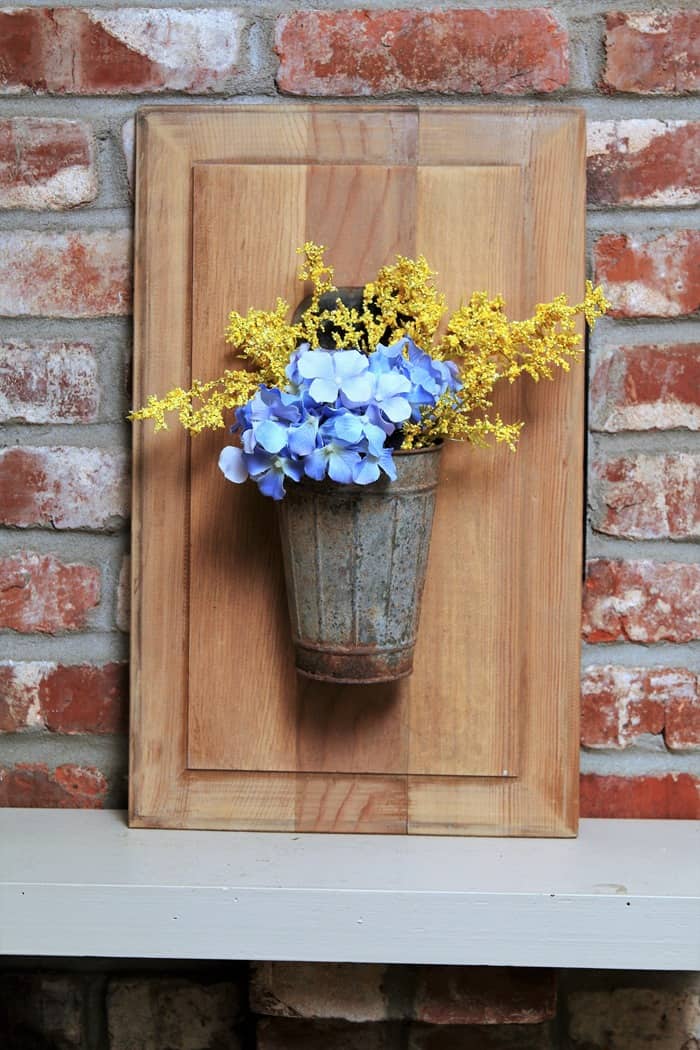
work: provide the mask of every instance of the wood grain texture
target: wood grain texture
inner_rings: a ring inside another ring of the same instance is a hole
[[[188,765],[192,768],[285,771],[296,770],[296,685],[274,508],[253,486],[235,486],[227,482],[216,466],[219,450],[231,440],[224,432],[210,432],[196,436],[192,460]],[[214,378],[232,354],[223,337],[230,310],[245,313],[250,305],[272,309],[278,295],[291,300],[297,293],[297,259],[286,238],[261,238],[271,215],[283,216],[288,237],[304,243],[305,166],[277,165],[196,165],[194,174],[192,372],[197,378]]]
[[[572,835],[576,830],[578,627],[580,583],[583,371],[577,370],[566,380],[509,390],[497,403],[505,417],[527,420],[519,453],[449,447],[440,492],[414,677],[389,687],[336,687],[295,679],[273,513],[253,486],[229,486],[214,467],[226,435],[202,435],[191,442],[175,427],[156,438],[143,426],[135,434],[132,720],[130,820],[141,826],[448,834]],[[522,316],[561,290],[578,299],[583,291],[583,120],[575,110],[286,105],[148,108],[139,115],[135,326],[136,398],[220,373],[226,349],[222,337],[228,310],[272,305],[279,294],[295,305],[305,292],[294,280],[296,247],[308,238],[327,244],[338,284],[360,285],[396,254],[427,254],[453,309],[473,287],[505,294],[511,315]]]
[[[369,691],[312,682],[295,675],[274,507],[251,486],[232,486],[212,467],[223,439],[221,433],[198,437],[192,459],[189,730],[188,764],[190,768],[239,770],[369,773],[406,772],[406,719],[400,695],[392,687]],[[309,238],[340,247],[334,258],[338,283],[361,286],[385,260],[410,247],[410,223],[402,229],[401,212],[414,196],[415,170],[403,167],[203,164],[195,166],[193,217],[193,376],[215,376],[227,351],[222,335],[230,309],[245,312],[250,303],[272,306],[279,294],[294,307],[307,291],[296,279],[297,247]],[[284,233],[271,252],[257,232],[268,224],[270,214],[285,216]]]
[[[410,774],[513,776],[517,771],[517,739],[521,696],[516,676],[523,639],[515,604],[518,591],[520,530],[518,521],[520,464],[506,448],[480,450],[450,442],[445,450],[421,621],[416,671],[407,686],[410,692]],[[452,310],[464,299],[466,288],[504,295],[516,316],[522,310],[520,283],[523,266],[524,203],[521,168],[513,166],[425,167],[418,168],[417,248],[438,272],[438,282]],[[499,405],[506,418],[518,418],[517,392],[511,387]]]
[[[406,832],[407,798],[406,777],[379,777],[371,775],[349,776],[326,776],[298,774],[296,794],[296,831],[301,832],[318,832],[400,834]]]
[[[507,572],[499,578],[510,594],[506,634],[513,694],[518,696],[517,779],[500,786],[491,781],[439,781],[433,777],[409,781],[409,832],[447,835],[462,826],[476,834],[504,833],[516,826],[523,835],[573,835],[577,828],[578,640],[580,629],[580,597],[584,375],[579,367],[563,381],[520,384],[510,392],[508,409],[526,424],[516,462],[497,473],[503,485],[514,465],[511,497],[501,502],[501,517],[491,521],[486,531],[501,551],[489,570],[492,581],[509,563],[516,586],[509,585]],[[583,130],[580,120],[531,125],[530,163],[524,168],[523,267],[514,294],[516,316],[529,312],[535,303],[564,291],[573,302],[580,298],[583,284],[584,195],[580,155]]]

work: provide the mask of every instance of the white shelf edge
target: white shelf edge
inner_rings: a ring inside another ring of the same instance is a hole
[[[119,811],[0,810],[0,956],[281,960],[494,965],[651,970],[700,970],[700,823],[667,821],[583,821],[577,840],[293,835],[248,833],[128,830]]]

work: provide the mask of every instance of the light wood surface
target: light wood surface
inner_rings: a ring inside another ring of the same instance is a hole
[[[581,546],[583,368],[562,379],[500,392],[496,405],[506,417],[527,420],[519,452],[448,447],[439,495],[414,676],[385,687],[335,687],[295,678],[273,508],[254,488],[227,484],[215,467],[225,432],[188,440],[176,426],[154,438],[148,426],[136,428],[131,823],[142,826],[399,833],[564,836],[575,834],[577,805],[577,711]],[[528,315],[535,303],[563,291],[575,299],[583,294],[583,118],[575,110],[267,105],[146,109],[139,114],[138,139],[135,347],[136,403],[175,384],[217,376],[230,356],[222,336],[229,310],[273,306],[278,294],[295,306],[306,292],[295,280],[297,246],[310,238],[327,245],[338,285],[361,285],[397,253],[428,256],[452,310],[474,288],[505,295],[511,316]]]
[[[0,869],[0,955],[34,956],[325,961],[700,971],[700,821],[583,820],[578,840],[510,840],[373,836],[188,832],[128,830],[120,811],[0,810],[3,863]]]

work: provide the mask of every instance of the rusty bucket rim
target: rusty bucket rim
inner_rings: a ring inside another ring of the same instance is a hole
[[[410,455],[415,455],[427,453],[432,453],[443,448],[444,444],[444,439],[438,439],[438,440],[426,446],[410,449],[398,449],[392,450],[392,455],[399,455],[403,456]]]
[[[412,675],[413,671],[413,666],[407,669],[396,673],[392,673],[390,677],[383,676],[360,678],[356,678],[341,676],[330,676],[327,674],[317,674],[301,668],[297,665],[295,669],[298,674],[306,678],[330,684],[347,685],[371,685],[386,684]]]

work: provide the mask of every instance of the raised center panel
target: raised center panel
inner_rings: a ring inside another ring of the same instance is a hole
[[[407,680],[382,686],[336,686],[297,677],[294,668],[274,507],[251,486],[232,486],[212,467],[223,439],[220,434],[198,436],[192,443],[188,746],[188,766],[193,769],[505,777],[517,774],[519,622],[513,585],[519,559],[518,476],[508,452],[454,447],[446,449],[414,674]],[[230,309],[270,308],[281,294],[294,308],[306,292],[295,276],[296,249],[308,239],[326,245],[338,285],[362,285],[395,256],[424,254],[439,271],[438,283],[454,307],[469,287],[504,293],[513,309],[520,309],[524,237],[524,181],[520,166],[273,165],[208,163],[194,165],[192,225],[193,265],[192,376],[214,377],[228,351],[222,336]],[[469,247],[469,267],[459,265],[466,243]],[[519,412],[517,400],[511,397],[510,411]]]

